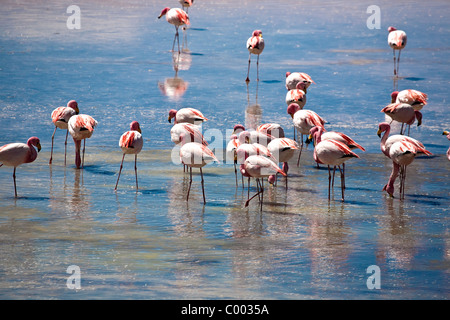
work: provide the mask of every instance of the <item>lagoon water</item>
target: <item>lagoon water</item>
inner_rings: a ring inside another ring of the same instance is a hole
[[[14,199],[12,168],[3,166],[0,171],[0,299],[448,299],[450,254],[449,221],[450,192],[449,179],[450,162],[444,155],[450,144],[441,131],[450,129],[448,107],[450,6],[447,1],[378,1],[381,29],[369,29],[367,8],[374,3],[365,1],[258,1],[196,2],[189,10],[191,26],[181,34],[182,55],[171,52],[175,28],[157,16],[168,1],[79,1],[81,29],[67,29],[67,3],[56,1],[3,1],[0,14],[0,144],[26,141],[31,135],[41,138],[42,150],[35,162],[17,168],[18,198]],[[189,177],[175,160],[167,118],[169,108],[196,107],[210,119],[201,128],[217,153],[221,154],[234,124],[242,123],[249,127],[266,122],[281,123],[291,138],[293,123],[286,111],[284,79],[286,71],[308,72],[315,82],[308,90],[306,107],[315,111],[327,119],[326,129],[345,132],[367,149],[347,163],[345,203],[340,201],[340,189],[336,186],[330,202],[327,197],[328,175],[326,168],[315,168],[311,146],[303,152],[299,168],[292,161],[287,189],[282,178],[275,187],[266,185],[262,211],[256,200],[244,209],[247,191],[235,185],[233,162],[225,161],[204,167],[207,205],[203,205],[199,174],[195,173],[189,203],[185,199]],[[391,198],[381,191],[389,176],[392,164],[380,151],[377,125],[385,119],[380,110],[389,103],[392,89],[417,89],[429,95],[421,127],[411,126],[411,135],[424,143],[434,156],[418,158],[408,167],[405,199]],[[73,140],[68,140],[68,164],[64,166],[64,132],[56,130],[53,165],[48,166],[52,135],[51,110],[77,99],[81,113],[91,114],[100,123],[86,145],[85,169],[75,169]],[[135,189],[133,157],[126,158],[117,193],[113,191],[122,156],[117,140],[134,119],[140,122],[144,138],[144,149],[138,157],[139,191]],[[401,56],[399,79],[394,82],[392,52],[387,43],[387,29],[391,24],[408,32],[408,43]],[[254,29],[261,29],[267,46],[260,58],[260,82],[256,81],[256,59],[253,55],[248,86],[245,81],[249,56],[244,44]],[[81,289],[70,289],[67,285],[69,265],[80,267]],[[379,266],[381,289],[368,289],[369,266]]]

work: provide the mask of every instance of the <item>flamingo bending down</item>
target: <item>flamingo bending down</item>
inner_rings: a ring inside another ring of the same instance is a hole
[[[388,183],[384,186],[383,191],[386,191],[389,195],[393,197],[394,189],[394,183],[400,172],[400,200],[404,199],[405,186],[406,174],[406,170],[407,166],[411,164],[418,153],[424,153],[427,155],[431,155],[431,153],[425,149],[417,146],[417,144],[411,142],[406,140],[401,140],[394,143],[390,148],[389,152],[389,156],[393,162],[393,167]]]
[[[188,14],[183,10],[179,8],[171,8],[167,7],[163,9],[158,17],[158,19],[165,15],[166,17],[167,22],[175,26],[176,32],[173,43],[172,51],[174,51],[175,40],[177,40],[178,46],[178,52],[180,52],[179,35],[179,34],[178,30],[181,25],[189,25],[190,23]]]
[[[273,161],[263,156],[258,155],[254,155],[248,157],[245,161],[240,167],[241,173],[246,176],[256,178],[258,191],[254,196],[248,198],[244,206],[247,207],[251,199],[261,194],[260,201],[261,207],[262,209],[264,187],[263,178],[268,177],[271,184],[275,181],[275,174],[279,173],[286,177],[286,175]]]
[[[249,52],[248,69],[248,71],[246,80],[247,84],[250,81],[249,76],[250,67],[251,59],[251,55],[253,54],[257,55],[257,81],[259,81],[259,57],[262,52],[263,52],[265,45],[261,30],[255,30],[250,38],[248,38],[247,43],[246,45]]]
[[[123,162],[126,154],[135,154],[135,165],[134,170],[135,168],[136,186],[136,192],[138,189],[137,162],[137,156],[142,149],[143,145],[143,140],[139,123],[137,121],[133,121],[130,125],[130,130],[122,134],[119,140],[119,145],[123,152],[123,155],[118,176],[115,188],[114,190],[117,190],[117,188],[123,166]]]
[[[385,113],[388,116],[393,120],[400,122],[402,125],[400,132],[400,134],[404,134],[403,127],[405,124],[409,126],[417,119],[417,126],[420,126],[422,122],[422,116],[421,112],[416,110],[410,105],[406,103],[392,103],[382,109],[381,112]],[[408,136],[409,134],[409,128],[408,130]],[[406,127],[405,130],[406,132]]]
[[[319,136],[319,131],[316,131],[313,138],[316,144],[314,150],[314,158],[316,162],[324,164],[328,166],[329,177],[328,194],[328,198],[330,201],[331,175],[330,166],[337,167],[339,168],[341,176],[341,187],[342,201],[344,201],[344,197],[345,173],[341,169],[341,165],[346,161],[352,158],[359,158],[359,156],[352,151],[350,149],[348,146],[336,140],[331,139],[327,140],[322,140],[320,134]]]
[[[77,169],[84,167],[84,163],[85,147],[86,139],[91,137],[94,131],[95,127],[98,123],[94,118],[88,115],[84,114],[79,114],[71,117],[68,123],[68,129],[73,138],[75,145],[75,153],[76,155],[75,162]],[[83,140],[83,156],[81,160],[80,154],[81,144],[81,140]]]
[[[190,171],[190,178],[186,201],[188,201],[192,182],[192,168],[199,168],[201,176],[201,183],[202,187],[203,199],[204,203],[206,203],[204,187],[204,181],[203,176],[202,169],[208,162],[215,161],[219,163],[219,161],[214,154],[209,148],[202,144],[195,142],[186,142],[185,134],[181,134],[181,142],[182,146],[180,149],[180,159],[183,164],[189,167]]]
[[[423,108],[423,106],[427,104],[427,100],[428,98],[427,94],[424,93],[416,90],[410,89],[406,89],[408,90],[396,91],[392,92],[391,95],[391,102],[394,103],[404,103],[408,104],[412,106],[414,110],[419,111]]]
[[[287,113],[290,114],[293,120],[294,127],[297,129],[297,136],[299,131],[301,134],[301,139],[300,150],[297,162],[297,166],[299,166],[300,160],[301,155],[304,143],[303,135],[309,135],[311,128],[317,126],[322,127],[325,131],[324,125],[326,121],[313,111],[309,110],[303,110],[296,104],[294,103],[289,105],[287,109]]]
[[[443,135],[446,135],[448,140],[450,140],[450,132],[448,131],[443,131]],[[448,149],[446,154],[449,161],[450,161],[450,148]]]
[[[79,114],[79,110],[77,102],[74,99],[68,102],[66,107],[59,107],[53,110],[51,115],[52,121],[55,127],[52,137],[51,155],[50,157],[49,164],[52,164],[54,138],[57,128],[61,129],[66,130],[65,147],[65,156],[64,165],[66,165],[67,144],[68,132],[68,122],[71,117],[75,115]]]
[[[30,163],[34,161],[37,157],[38,152],[41,150],[40,140],[36,137],[30,137],[27,141],[27,143],[11,143],[4,145],[0,147],[0,167],[4,165],[14,167],[13,172],[13,176],[15,196],[17,199],[16,176],[16,167],[22,164],[26,163]],[[33,148],[36,147],[37,151]]]
[[[288,161],[294,156],[295,150],[299,150],[299,146],[297,142],[291,139],[287,138],[277,138],[273,140],[268,144],[268,149],[273,156],[277,159],[277,162],[281,162],[283,163],[282,167],[282,171],[287,175],[289,170]],[[286,179],[286,186],[287,184],[287,177]]]
[[[303,90],[307,94],[307,90],[311,83],[315,83],[309,75],[305,73],[296,72],[290,73],[292,72],[286,72],[286,88],[287,90],[291,90],[296,89],[297,85],[299,82],[304,83],[305,86]]]
[[[389,46],[393,49],[394,69],[394,76],[398,76],[399,69],[399,65],[401,50],[405,48],[407,41],[407,36],[405,32],[401,30],[397,30],[397,29],[391,26],[388,29],[389,34],[388,37],[388,42]],[[397,59],[396,61],[396,58],[395,51],[397,50],[399,51]]]
[[[181,123],[185,123],[198,124],[208,120],[202,113],[202,112],[196,109],[192,108],[184,108],[177,110],[173,109],[169,110],[169,115],[168,120],[170,124],[172,119],[174,119],[174,124]]]

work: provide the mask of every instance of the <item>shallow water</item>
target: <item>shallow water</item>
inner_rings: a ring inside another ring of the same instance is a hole
[[[175,29],[157,16],[166,4],[160,1],[81,1],[81,30],[66,29],[66,5],[56,1],[4,2],[0,14],[1,35],[0,40],[0,145],[38,135],[43,148],[35,162],[17,168],[18,198],[14,198],[11,167],[0,168],[0,297],[4,299],[433,299],[447,299],[450,250],[448,217],[450,201],[449,174],[450,163],[444,155],[450,144],[441,131],[449,128],[447,89],[449,81],[448,5],[447,1],[379,3],[381,11],[381,29],[368,30],[366,8],[373,3],[310,1],[296,5],[286,1],[268,2],[197,3],[190,9],[191,25],[186,34],[188,52],[173,56],[170,51]],[[283,178],[275,186],[265,186],[262,211],[256,200],[244,209],[248,191],[236,186],[233,165],[228,161],[204,167],[207,205],[203,205],[199,173],[194,171],[190,202],[184,201],[190,178],[172,158],[173,151],[166,114],[170,108],[197,107],[209,118],[202,129],[219,156],[234,124],[243,123],[249,126],[265,122],[279,122],[292,136],[292,121],[286,112],[284,79],[285,71],[304,71],[313,77],[306,106],[327,118],[327,129],[346,132],[367,149],[346,165],[345,203],[341,202],[338,184],[328,202],[328,171],[314,165],[311,146],[303,152],[300,168],[292,160],[287,189]],[[393,87],[417,89],[429,94],[429,102],[423,109],[423,125],[411,127],[411,136],[421,140],[434,156],[417,158],[408,168],[405,200],[387,197],[381,190],[390,176],[391,162],[380,152],[377,125],[385,119],[379,110],[389,103]],[[48,166],[53,128],[50,111],[76,98],[82,113],[90,114],[100,122],[93,136],[86,143],[85,169],[75,170],[72,140],[68,144],[68,164],[64,167],[64,132],[56,130],[53,165]],[[117,193],[113,191],[122,156],[117,141],[132,120],[140,121],[145,145],[138,159],[139,189],[136,193],[132,156],[126,157]],[[399,80],[395,84],[392,75],[392,52],[386,44],[388,25],[395,25],[408,32],[408,44],[401,57]],[[244,81],[249,57],[244,43],[255,28],[261,29],[267,46],[260,58],[260,79],[257,83],[253,56],[248,87]],[[81,290],[67,288],[67,266],[78,265],[81,271]],[[367,267],[377,264],[381,272],[381,289],[367,289]],[[178,91],[169,85],[182,84]]]

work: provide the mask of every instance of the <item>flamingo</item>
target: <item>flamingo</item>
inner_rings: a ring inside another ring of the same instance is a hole
[[[286,89],[289,90],[296,89],[297,84],[300,82],[305,84],[305,86],[303,90],[306,94],[307,93],[307,89],[310,85],[311,83],[315,83],[312,79],[308,74],[299,72],[295,72],[291,73],[292,72],[286,72]]]
[[[443,135],[446,135],[448,140],[450,140],[450,132],[448,131],[443,131]],[[446,154],[449,161],[450,161],[450,148],[448,149]]]
[[[388,183],[384,186],[383,191],[386,191],[389,195],[393,197],[394,189],[394,183],[400,172],[400,200],[404,199],[405,186],[406,174],[406,170],[407,166],[411,164],[418,153],[423,153],[429,156],[431,153],[424,148],[418,146],[418,145],[407,140],[401,140],[392,144],[389,150],[389,156],[393,162],[393,167]]]
[[[94,131],[95,127],[98,123],[94,118],[86,114],[79,114],[71,117],[68,123],[68,129],[74,141],[75,145],[75,151],[76,155],[75,162],[77,169],[83,168],[84,164],[85,147],[86,139],[91,137]],[[80,153],[81,145],[81,140],[83,140],[83,156],[81,161]]]
[[[396,135],[389,136],[390,132],[390,124],[386,122],[383,122],[379,124],[377,134],[381,139],[380,146],[382,152],[389,158],[390,158],[390,154],[389,156],[391,146],[396,142],[401,141],[407,141],[416,145],[419,149],[423,149],[425,148],[423,144],[419,141],[411,137],[406,136],[398,134]],[[384,134],[382,138],[381,135],[383,132],[384,132]]]
[[[135,154],[135,165],[136,189],[137,192],[138,188],[137,163],[137,156],[142,149],[143,145],[143,140],[139,123],[136,121],[132,121],[130,125],[130,130],[122,134],[119,140],[119,145],[122,150],[123,154],[122,160],[115,188],[114,190],[117,190],[117,188],[123,166],[123,162],[126,154]]]
[[[188,9],[193,5],[194,1],[195,0],[179,0],[179,3],[182,5],[183,9],[186,8],[186,13],[188,13]]]
[[[177,110],[173,109],[169,110],[169,115],[168,120],[171,124],[171,120],[175,118],[174,122],[175,124],[180,123],[185,123],[198,124],[208,120],[202,113],[202,112],[196,109],[192,108],[184,108]]]
[[[286,95],[286,103],[288,106],[293,103],[298,104],[301,110],[305,105],[307,100],[306,95],[306,90],[305,92],[306,87],[305,83],[301,82],[298,82],[295,88],[288,91]]]
[[[174,51],[175,40],[177,40],[178,46],[178,52],[180,52],[179,35],[179,34],[178,30],[181,25],[190,25],[189,17],[187,13],[183,10],[179,8],[171,8],[167,7],[163,9],[158,17],[158,19],[165,15],[166,17],[167,22],[175,26],[176,32],[173,43],[172,51]]]
[[[41,149],[40,140],[36,137],[30,137],[27,141],[27,143],[11,143],[4,145],[0,147],[0,167],[4,165],[14,167],[13,172],[14,189],[15,193],[15,198],[17,198],[16,175],[16,168],[20,165],[26,163],[30,163],[36,160],[38,153]],[[34,147],[37,147],[37,152],[36,149]]]
[[[324,164],[328,166],[329,179],[328,192],[328,200],[330,200],[331,175],[330,166],[333,166],[333,171],[337,167],[339,168],[341,175],[341,185],[342,203],[344,200],[345,173],[341,169],[341,165],[346,161],[352,158],[359,158],[359,156],[355,153],[346,145],[336,140],[331,139],[327,140],[322,140],[319,131],[316,131],[313,138],[316,144],[314,150],[314,158],[316,162]]]
[[[303,139],[303,135],[309,134],[311,129],[316,126],[322,127],[324,129],[325,120],[312,110],[302,110],[298,104],[293,103],[289,105],[287,109],[287,113],[290,114],[293,120],[294,127],[301,133],[301,139],[300,150],[297,162],[297,166],[299,166],[300,159],[304,143]]]
[[[254,30],[251,37],[247,39],[247,48],[249,52],[248,69],[248,71],[246,80],[247,84],[250,81],[249,76],[250,67],[251,59],[251,55],[253,54],[257,55],[257,81],[259,81],[259,57],[262,52],[263,52],[265,45],[261,30]]]
[[[365,152],[365,148],[360,145],[347,135],[343,133],[339,132],[331,131],[324,132],[326,131],[321,127],[316,126],[311,129],[310,132],[309,140],[314,136],[317,131],[319,133],[318,134],[321,138],[322,141],[327,140],[335,140],[340,142],[344,144],[352,150],[357,149],[359,149]],[[342,166],[342,170],[345,176],[345,163],[343,163]],[[334,185],[334,179],[335,171],[333,171],[333,184],[331,185]],[[344,187],[345,189],[345,184]]]
[[[206,146],[208,146],[208,144],[200,130],[198,126],[190,123],[185,123],[181,122],[183,123],[178,123],[173,126],[170,131],[171,137],[171,141],[176,144],[179,144],[181,141],[180,136],[181,138],[181,134],[185,134],[185,138],[187,139],[191,138],[189,142],[197,142],[202,144]]]
[[[268,144],[268,149],[270,152],[278,161],[283,163],[282,167],[282,171],[287,174],[289,169],[288,162],[294,155],[295,151],[299,149],[298,143],[292,139],[286,138],[277,138],[273,140]],[[287,178],[286,180],[286,186],[287,184]]]
[[[232,134],[227,144],[226,149],[227,156],[233,157],[233,160],[235,173],[236,187],[238,186],[237,169],[237,153],[236,151],[240,144],[238,137],[236,134]]]
[[[388,37],[388,42],[389,46],[393,49],[394,69],[394,76],[398,76],[400,58],[401,50],[405,48],[407,41],[407,36],[405,32],[401,30],[397,30],[397,29],[391,26],[388,29],[389,34]],[[395,51],[397,50],[399,51],[397,59],[396,61],[396,58]]]
[[[281,170],[272,160],[260,155],[253,155],[248,157],[245,161],[240,167],[241,173],[246,176],[256,178],[258,190],[258,192],[250,198],[249,196],[244,206],[247,207],[251,199],[261,194],[260,202],[261,204],[261,210],[263,201],[262,196],[264,191],[264,187],[263,178],[268,177],[269,183],[273,184],[275,180],[275,174],[279,173],[286,177],[286,173]]]
[[[285,137],[285,135],[284,130],[280,124],[274,123],[267,123],[259,125],[255,131],[264,133],[264,134],[272,136],[276,138],[281,138]]]
[[[206,205],[206,201],[204,187],[204,181],[203,176],[202,169],[208,162],[215,161],[219,163],[219,161],[214,154],[209,148],[202,144],[195,142],[187,142],[186,138],[183,133],[181,136],[181,142],[182,146],[180,149],[180,159],[183,164],[189,167],[190,171],[190,178],[186,201],[188,201],[192,182],[192,168],[199,168],[201,176],[201,184],[202,186],[203,200]]]
[[[65,145],[65,156],[64,165],[66,165],[67,141],[68,135],[68,122],[70,118],[74,115],[79,114],[79,110],[77,102],[74,100],[70,100],[65,107],[59,107],[53,110],[51,115],[52,121],[55,127],[52,137],[52,141],[51,154],[49,164],[52,164],[54,138],[57,127],[63,130],[67,130],[66,132]]]
[[[391,122],[395,120],[403,124],[401,128],[400,134],[404,134],[403,127],[405,124],[410,126],[417,119],[418,125],[416,126],[420,126],[422,122],[422,116],[421,112],[416,110],[410,105],[406,103],[391,103],[382,109],[381,111],[391,118]],[[409,135],[409,129],[408,132]],[[406,127],[405,130],[406,132]]]
[[[428,96],[424,93],[417,90],[409,89],[405,90],[392,92],[391,95],[392,103],[405,103],[411,105],[415,111],[420,111],[427,102]]]
[[[239,138],[244,131],[246,133],[242,136],[248,139],[248,141],[241,142],[244,143],[256,143],[260,144],[264,146],[267,146],[269,142],[275,138],[275,137],[268,133],[263,130],[246,130],[244,126],[240,124],[236,124],[233,129],[233,134],[235,134],[239,136]]]

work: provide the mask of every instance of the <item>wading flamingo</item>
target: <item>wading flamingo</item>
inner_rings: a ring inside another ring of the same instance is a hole
[[[34,161],[37,157],[38,153],[41,149],[40,140],[36,137],[32,137],[27,140],[27,143],[11,143],[4,145],[0,147],[0,167],[4,165],[14,167],[13,172],[13,176],[15,197],[17,198],[16,175],[16,167],[22,164],[26,163],[30,163]],[[37,147],[37,152],[36,149],[34,147]]]
[[[239,137],[244,132],[246,133],[242,136],[248,139],[248,141],[244,141],[243,143],[256,143],[260,144],[264,146],[267,146],[269,142],[275,138],[275,137],[268,133],[263,130],[246,130],[244,126],[240,124],[236,124],[233,129],[233,134],[235,134]]]
[[[298,104],[301,110],[305,106],[306,102],[307,101],[305,87],[306,89],[305,83],[301,82],[300,82],[296,84],[296,88],[292,89],[287,92],[286,97],[285,99],[288,106],[293,103]]]
[[[273,136],[275,138],[284,138],[285,136],[284,130],[280,124],[274,123],[266,123],[258,126],[256,130],[257,132],[261,132],[267,135]]]
[[[448,140],[450,140],[450,132],[448,131],[443,131],[443,135],[446,135]],[[449,161],[450,161],[450,148],[448,149],[446,154]]]
[[[185,123],[181,122],[183,123],[178,123],[173,126],[170,131],[171,137],[171,141],[176,144],[179,144],[181,141],[181,135],[185,133],[186,142],[197,142],[202,144],[208,147],[208,144],[200,130],[198,126],[190,123]]]
[[[195,124],[197,125],[202,123],[203,122],[208,120],[202,113],[202,112],[196,109],[192,108],[184,108],[177,110],[173,109],[169,110],[169,115],[168,120],[170,124],[172,119],[174,119],[174,124],[181,123],[188,123]]]
[[[289,105],[287,109],[287,113],[291,116],[293,120],[293,124],[297,131],[297,137],[296,141],[298,141],[298,132],[301,132],[301,137],[300,150],[297,162],[297,166],[299,166],[300,160],[301,155],[304,143],[303,135],[309,135],[311,128],[317,126],[321,127],[325,130],[324,128],[325,120],[312,110],[302,110],[298,104],[293,103]]]
[[[199,168],[201,176],[201,184],[202,186],[203,200],[205,204],[206,202],[204,187],[204,181],[203,176],[202,169],[206,164],[210,162],[215,161],[219,163],[219,161],[211,150],[207,147],[199,143],[195,142],[185,142],[186,138],[183,133],[181,136],[181,142],[182,146],[180,149],[180,159],[183,164],[189,167],[190,171],[190,177],[189,186],[187,194],[186,201],[188,201],[192,182],[192,168]]]
[[[388,116],[393,120],[400,122],[402,125],[400,132],[400,134],[405,134],[406,128],[403,132],[403,128],[405,124],[409,126],[417,119],[417,126],[420,126],[422,122],[422,116],[421,112],[416,110],[410,105],[406,103],[392,103],[382,109],[381,112],[386,114]],[[409,128],[408,130],[408,136],[409,134]]]
[[[133,121],[130,125],[130,130],[126,132],[120,137],[119,142],[119,146],[123,153],[123,155],[120,167],[116,184],[114,190],[117,190],[117,188],[123,166],[124,159],[126,154],[135,154],[135,166],[134,166],[136,182],[136,191],[138,190],[138,186],[137,163],[137,156],[142,149],[143,145],[143,140],[139,123],[137,121]]]
[[[396,91],[392,92],[391,95],[391,103],[404,103],[408,104],[412,106],[414,110],[419,111],[423,108],[423,106],[427,104],[427,100],[428,98],[427,94],[424,93],[416,90],[410,89],[406,89],[408,90]]]
[[[241,173],[246,176],[255,178],[257,182],[257,188],[258,190],[256,194],[248,198],[245,204],[246,208],[249,204],[250,200],[257,196],[261,195],[260,198],[261,209],[262,209],[264,186],[263,179],[267,177],[269,182],[269,183],[273,184],[275,180],[275,175],[279,173],[286,177],[286,175],[273,161],[263,156],[258,155],[254,155],[248,157],[245,161],[240,167]]]
[[[307,90],[311,83],[315,83],[309,75],[305,73],[296,72],[290,73],[292,72],[286,72],[286,89],[289,90],[296,89],[298,83],[304,83],[305,86],[303,90],[307,94]]]
[[[416,145],[420,150],[420,148],[425,149],[424,145],[419,141],[413,138],[404,135],[398,134],[389,136],[390,132],[390,124],[386,122],[381,122],[383,123],[379,123],[377,134],[381,139],[380,148],[384,155],[390,158],[389,151],[390,153],[390,148],[395,142],[402,141],[407,141]],[[383,136],[380,135],[384,132]]]
[[[397,30],[397,29],[391,26],[388,29],[389,34],[388,35],[388,42],[389,46],[393,49],[394,69],[394,75],[398,77],[399,69],[399,65],[401,50],[404,49],[407,43],[407,36],[405,32],[401,30]],[[398,50],[398,56],[396,60],[396,58],[395,51]]]
[[[400,172],[400,189],[399,191],[401,200],[404,199],[405,188],[406,174],[406,170],[407,166],[411,164],[418,153],[423,153],[427,155],[431,155],[431,153],[425,149],[417,146],[416,144],[406,140],[402,140],[396,142],[391,146],[389,151],[389,155],[393,162],[393,167],[388,183],[384,186],[383,191],[386,191],[389,195],[393,197],[394,191],[394,183]]]
[[[282,171],[286,174],[286,187],[287,185],[287,176],[289,168],[288,161],[293,157],[296,150],[299,150],[299,146],[297,142],[291,139],[287,138],[277,138],[273,140],[268,144],[268,149],[273,156],[277,159],[277,162],[281,162],[283,163],[282,167]]]
[[[346,161],[352,158],[359,158],[359,156],[352,151],[348,146],[336,140],[331,139],[322,141],[318,131],[316,131],[313,138],[316,144],[314,150],[314,158],[316,162],[321,163],[328,166],[329,179],[328,192],[328,198],[330,201],[331,186],[332,178],[331,173],[330,166],[333,166],[333,169],[338,166],[341,176],[341,187],[342,201],[344,201],[344,197],[345,173],[341,169],[341,165]]]
[[[262,52],[263,52],[265,45],[261,30],[257,30],[253,31],[252,35],[247,41],[247,48],[249,52],[248,69],[248,71],[246,80],[247,84],[250,81],[249,76],[250,67],[251,59],[251,55],[253,54],[257,55],[257,81],[259,81],[259,57]]]
[[[52,115],[51,113],[52,122],[55,126],[55,128],[52,137],[51,155],[50,156],[49,164],[52,164],[54,138],[57,128],[64,130],[66,130],[65,147],[65,152],[64,165],[66,165],[67,144],[68,132],[68,122],[71,117],[75,115],[79,114],[79,110],[77,102],[74,99],[68,102],[66,107],[59,107],[53,110]]]
[[[85,147],[86,139],[91,137],[94,131],[95,127],[98,123],[94,118],[86,114],[79,114],[71,117],[68,123],[68,129],[73,138],[75,145],[75,162],[77,169],[84,167],[84,163]],[[80,154],[81,144],[81,140],[83,140],[83,155],[81,160]]]
[[[173,43],[172,51],[174,51],[175,40],[177,40],[178,46],[178,52],[180,52],[179,36],[179,32],[178,30],[181,25],[189,25],[190,23],[188,15],[185,11],[179,8],[171,8],[167,7],[163,9],[158,17],[158,19],[165,15],[166,17],[167,22],[175,26],[176,32]]]

